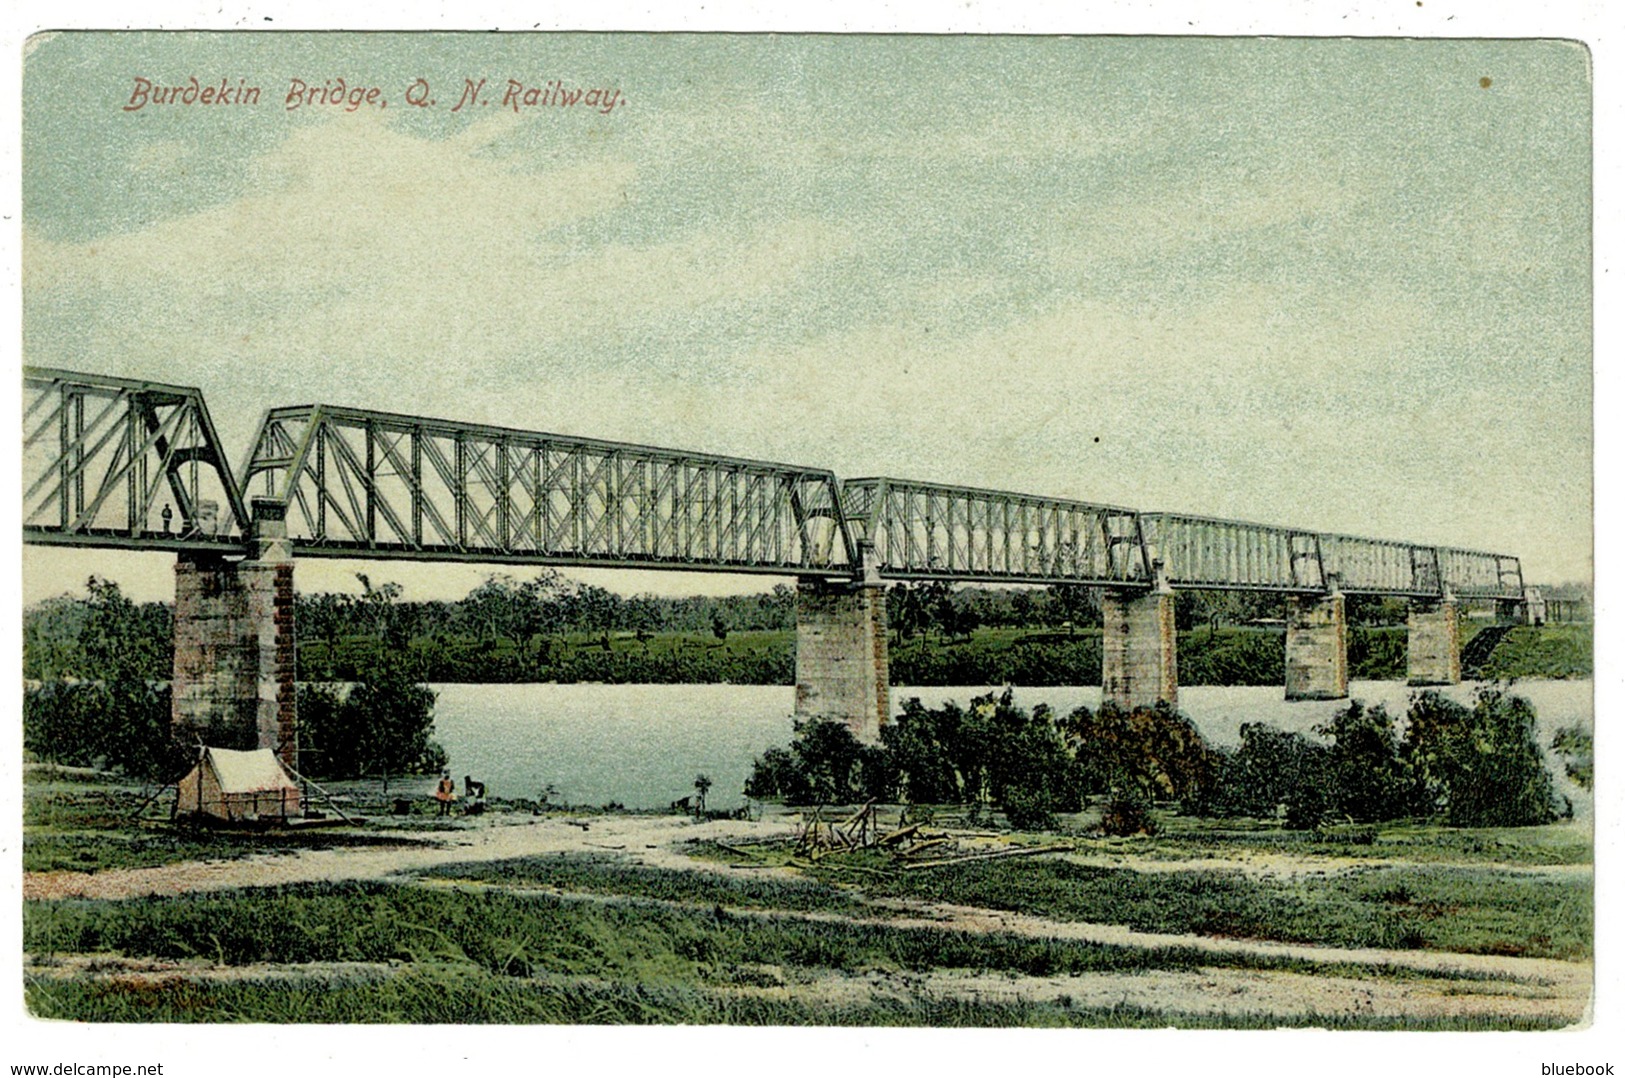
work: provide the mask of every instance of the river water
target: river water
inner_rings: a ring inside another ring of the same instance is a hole
[[[784,686],[543,684],[437,684],[435,736],[449,754],[452,773],[485,781],[492,796],[532,799],[548,784],[556,788],[555,803],[595,805],[617,802],[629,808],[661,808],[690,793],[700,772],[714,780],[709,799],[712,808],[736,808],[753,760],[770,746],[788,744],[792,736],[793,688]],[[1236,745],[1243,722],[1262,722],[1304,733],[1329,720],[1339,702],[1285,702],[1281,687],[1190,687],[1180,688],[1180,707],[1211,743]],[[1564,725],[1592,726],[1592,681],[1521,681],[1515,689],[1536,707],[1543,746]],[[1080,705],[1100,706],[1100,687],[1017,688],[1015,701],[1026,709],[1043,702],[1062,714]],[[1350,695],[1371,704],[1385,703],[1392,714],[1403,716],[1411,690],[1400,682],[1354,682]],[[909,696],[934,707],[952,699],[962,704],[990,689],[973,687],[891,688],[894,713]],[[1567,782],[1560,784],[1581,813],[1589,813],[1589,799]],[[1466,684],[1445,690],[1450,697],[1470,704],[1475,687]]]

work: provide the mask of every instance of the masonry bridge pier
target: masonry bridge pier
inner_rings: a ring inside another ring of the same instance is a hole
[[[226,748],[267,747],[296,765],[294,574],[298,560],[315,557],[753,573],[798,579],[795,715],[846,722],[861,739],[874,741],[890,715],[885,587],[894,580],[1083,585],[1102,589],[1103,697],[1127,709],[1178,701],[1175,595],[1182,589],[1269,591],[1285,598],[1285,693],[1289,699],[1338,699],[1348,696],[1347,595],[1384,595],[1409,599],[1407,665],[1411,685],[1446,685],[1461,681],[1458,602],[1496,600],[1510,613],[1528,609],[1520,563],[1512,556],[890,478],[839,480],[828,470],[320,404],[266,411],[241,472],[231,471],[200,392],[193,388],[31,367],[25,369],[23,538],[26,543],[173,552],[177,558],[173,719],[178,735]]]

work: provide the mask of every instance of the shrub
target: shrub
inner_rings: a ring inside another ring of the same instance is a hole
[[[1415,796],[1416,782],[1392,718],[1382,704],[1368,708],[1357,699],[1336,713],[1330,725],[1315,727],[1317,733],[1333,739],[1328,760],[1329,799],[1338,814],[1357,822],[1368,822],[1414,815],[1420,807]]]
[[[744,791],[748,798],[778,797],[793,805],[843,803],[888,797],[890,765],[881,747],[862,745],[845,724],[829,720],[817,719],[796,722],[794,739],[789,749],[771,748],[755,761]]]
[[[1552,778],[1545,766],[1535,736],[1535,713],[1528,701],[1493,686],[1478,691],[1472,709],[1454,702],[1431,690],[1412,698],[1405,741],[1417,782],[1418,794],[1428,804],[1442,810],[1447,823],[1453,826],[1518,826],[1547,823],[1560,816]]]
[[[1182,799],[1193,796],[1209,781],[1216,756],[1189,719],[1167,704],[1125,711],[1108,702],[1097,712],[1081,706],[1060,721],[1060,729],[1076,759],[1082,787],[1088,793],[1103,793],[1135,783],[1151,798]]]
[[[1592,790],[1594,781],[1593,735],[1578,726],[1568,726],[1557,731],[1550,747],[1564,758],[1566,774],[1585,790]]]
[[[1329,808],[1328,784],[1329,750],[1298,733],[1288,733],[1268,724],[1250,723],[1241,725],[1241,744],[1237,750],[1219,753],[1220,759],[1211,772],[1213,778],[1186,803],[1190,811],[1203,816],[1234,815],[1273,818],[1284,812],[1289,827],[1312,828]]]

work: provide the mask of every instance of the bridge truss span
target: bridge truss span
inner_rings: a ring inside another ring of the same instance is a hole
[[[244,492],[281,503],[296,553],[305,555],[761,572],[789,575],[851,576],[857,567],[832,473],[758,461],[325,405],[274,409],[265,416],[241,476]]]
[[[1006,492],[872,476],[842,483],[843,506],[857,538],[872,544],[878,572],[886,578],[1036,583],[1075,583],[1104,586],[1149,587],[1154,577],[1138,512],[1125,508]]]
[[[1175,513],[1153,513],[1142,516],[1152,556],[1160,562],[1166,579],[1170,585],[1200,589],[1296,592],[1317,592],[1326,590],[1327,579],[1322,560],[1321,537],[1313,532],[1275,526]]]
[[[247,515],[201,392],[196,388],[25,366],[23,430],[23,529],[25,542],[60,545],[209,551],[238,545],[247,530]]]

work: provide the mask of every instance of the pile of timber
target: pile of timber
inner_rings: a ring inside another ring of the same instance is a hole
[[[822,805],[798,827],[793,861],[816,862],[828,857],[862,850],[879,850],[888,853],[896,867],[908,871],[961,863],[1074,851],[1075,847],[1068,842],[1041,846],[1006,846],[995,849],[966,849],[957,837],[945,831],[931,833],[920,823],[906,823],[906,809],[893,828],[881,826],[874,802],[870,801],[842,821],[825,820]]]

